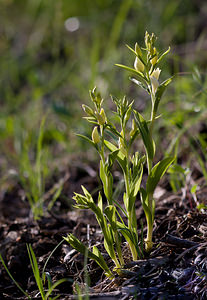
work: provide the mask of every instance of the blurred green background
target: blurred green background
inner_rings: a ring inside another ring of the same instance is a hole
[[[142,46],[145,31],[154,32],[158,37],[157,48],[163,50],[171,46],[171,51],[163,65],[162,80],[176,73],[173,83],[165,95],[160,111],[164,115],[157,128],[157,140],[160,144],[161,152],[168,151],[172,140],[178,141],[177,137],[188,130],[199,132],[198,124],[205,124],[207,99],[206,90],[207,42],[207,2],[199,0],[156,0],[55,0],[0,0],[0,108],[0,145],[1,177],[5,178],[11,169],[18,171],[22,163],[24,150],[30,151],[30,160],[34,160],[41,119],[46,115],[46,122],[44,130],[43,145],[47,150],[47,163],[52,167],[59,158],[67,157],[69,165],[72,159],[83,154],[84,159],[93,159],[93,152],[87,152],[88,146],[85,142],[76,137],[75,133],[90,134],[91,130],[88,124],[82,119],[83,113],[80,105],[90,103],[88,90],[96,85],[106,100],[106,106],[111,109],[110,94],[120,97],[127,95],[129,99],[135,99],[135,104],[140,111],[147,110],[149,102],[148,97],[128,80],[129,74],[116,67],[114,63],[122,63],[128,65],[133,65],[133,56],[124,45],[128,44],[133,48],[136,41]]]

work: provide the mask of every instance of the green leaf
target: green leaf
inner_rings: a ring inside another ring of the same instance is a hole
[[[108,163],[109,169],[110,171],[112,167],[114,163],[114,162],[116,159],[119,152],[119,149],[118,149],[114,151],[109,154],[108,159]]]
[[[142,179],[143,170],[143,166],[141,164],[140,169],[140,171],[135,178],[131,183],[130,186],[130,198],[132,197],[136,197],[138,192],[139,191]]]
[[[132,73],[136,74],[136,77],[137,75],[139,79],[144,85],[146,82],[146,80],[143,74],[140,72],[134,69],[121,64],[115,64],[115,65],[124,69]]]
[[[108,267],[101,253],[97,247],[95,246],[93,246],[93,254],[96,255],[97,259],[98,258],[96,261],[103,270],[104,268],[105,272],[105,273],[107,277],[113,277],[113,275],[109,268]]]
[[[129,81],[130,80],[139,86],[144,89],[148,92],[149,92],[149,90],[147,86],[145,85],[147,84],[142,84],[144,83],[134,78],[129,77]]]
[[[153,216],[151,211],[149,207],[148,206],[148,196],[146,191],[142,188],[141,187],[140,191],[142,206],[144,210],[147,221],[147,222],[151,227],[153,223]]]
[[[166,88],[170,83],[171,82],[173,77],[170,78],[166,80],[158,86],[155,96],[154,108],[153,108],[155,112],[156,113],[158,109],[159,104],[162,96]]]
[[[117,223],[116,216],[116,208],[112,205],[110,205],[106,207],[104,211],[104,212],[106,215],[112,227],[112,229],[115,233],[117,230],[117,226],[116,221]]]
[[[134,110],[135,121],[140,131],[145,148],[147,152],[149,158],[152,160],[154,156],[155,152],[155,147],[154,142],[150,135],[149,129],[148,128],[147,123],[144,118],[143,118],[141,114]]]
[[[124,223],[118,222],[117,223],[117,227],[120,232],[124,237],[128,244],[133,244],[135,247],[139,257],[141,257],[142,256],[139,248],[138,243],[137,235],[132,231],[130,231],[130,230]]]
[[[119,151],[116,158],[119,164],[125,173],[126,169],[126,158],[122,152],[120,151]],[[112,152],[119,150],[115,145],[110,142],[105,140],[104,143],[108,149]]]
[[[132,234],[128,227],[123,223],[119,222],[117,222],[118,231],[119,229],[121,233],[129,244],[131,241],[134,245],[134,239]]]
[[[1,254],[0,252],[0,260],[2,263],[6,271],[13,282],[17,287],[28,299],[32,300],[32,298],[25,292],[14,278],[8,269],[5,263]]]
[[[105,173],[103,161],[101,159],[100,161],[100,169],[99,171],[101,180],[103,184],[104,191],[106,190],[107,186],[107,178]]]
[[[92,201],[93,202],[92,196],[91,195],[83,185],[81,185],[81,187],[83,191],[86,198],[91,202]]]
[[[174,164],[170,166],[167,172],[171,174],[179,173],[184,175],[186,173],[186,169],[182,168],[181,166],[177,164]]]
[[[170,49],[170,47],[162,54],[161,55],[158,59],[157,62],[157,64],[169,53]]]
[[[100,192],[99,191],[98,202],[98,206],[100,209],[102,213],[103,211],[103,202],[102,197]]]
[[[161,161],[156,164],[152,169],[148,177],[146,185],[146,190],[148,195],[151,194],[151,195],[153,194],[156,187],[158,183],[161,178],[165,173],[168,168],[173,162],[175,159],[175,157],[169,157],[165,158]]]
[[[112,126],[114,124],[110,124],[109,121],[108,122],[105,126],[106,126],[105,132],[111,136],[115,141],[118,141],[119,138],[122,138],[121,134]]]
[[[36,282],[41,295],[42,299],[45,299],[45,294],[42,279],[40,275],[40,272],[38,266],[37,260],[31,245],[29,245],[31,244],[27,245],[27,249],[29,257],[30,262],[35,279]]]
[[[126,47],[136,55],[137,57],[141,57],[139,56],[138,55],[135,50],[128,45],[126,43]]]
[[[97,146],[92,140],[85,136],[81,134],[75,134],[78,136],[82,138],[88,142],[97,149]]]
[[[104,190],[104,193],[110,205],[111,204],[112,204],[113,188],[113,177],[110,171],[108,164],[106,164],[106,168],[104,165],[102,160],[100,160],[100,177],[102,181]]]
[[[197,187],[199,185],[195,184],[191,187],[191,193],[194,194],[196,193]]]
[[[116,255],[114,249],[113,242],[114,244],[113,237],[111,231],[111,226],[110,224],[106,224],[106,226],[105,230],[107,233],[108,234],[104,234],[104,246],[107,252],[111,258],[115,263],[116,260]]]
[[[45,299],[43,300],[47,300],[50,295],[56,287],[60,285],[62,283],[67,281],[71,281],[69,279],[65,278],[61,279],[60,279],[57,281],[50,287],[45,296]],[[54,300],[60,297],[60,295],[55,296],[57,297],[52,298],[52,300]],[[51,299],[50,297],[49,299]]]
[[[113,276],[112,272],[111,272],[106,263],[103,257],[98,249],[94,246],[95,248],[92,253],[81,241],[79,241],[73,234],[69,234],[67,237],[63,237],[71,246],[79,252],[84,255],[87,253],[88,257],[96,262],[109,276]]]

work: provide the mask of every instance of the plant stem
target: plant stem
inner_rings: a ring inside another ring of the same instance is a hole
[[[147,238],[145,240],[145,248],[146,252],[150,252],[153,246],[152,238],[153,232],[153,223],[151,224],[146,224],[148,225],[147,228]]]
[[[107,198],[108,202],[109,205],[113,205],[113,200],[111,196],[109,196],[113,194],[112,193],[110,190],[112,189],[110,182],[110,175],[106,173],[105,169],[106,163],[105,157],[104,154],[104,126],[102,125],[100,125],[101,144],[101,148],[99,152],[104,168],[105,177],[107,182],[106,187],[107,185],[108,194],[107,192],[108,196]]]
[[[127,160],[126,171],[124,174],[125,184],[126,190],[126,194],[128,205],[127,205],[128,207],[131,200],[132,202],[132,199],[130,199],[130,176],[129,159],[129,150],[127,146]],[[134,206],[129,210],[127,206],[126,208],[128,216],[128,227],[130,231],[132,234],[136,232],[136,237],[137,235],[137,229],[138,228],[134,227],[133,220],[133,214]],[[135,245],[130,240],[129,245],[133,259],[134,260],[136,260],[138,255],[137,252]]]
[[[152,238],[153,234],[153,223],[154,219],[152,209],[153,194],[149,194],[148,197],[148,202],[147,204],[150,211],[151,215],[147,217],[147,237],[145,240],[145,248],[147,252],[150,252],[153,246]],[[152,140],[152,134],[154,125],[154,121],[156,117],[156,113],[154,109],[155,96],[154,95],[152,92],[151,86],[150,88],[149,86],[150,92],[152,105],[151,116],[151,121],[149,129],[150,137]],[[151,172],[152,168],[152,162],[153,164],[152,158],[151,160],[147,154],[147,160],[148,172],[148,176]]]

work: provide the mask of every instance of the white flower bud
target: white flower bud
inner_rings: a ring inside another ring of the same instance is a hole
[[[159,85],[159,83],[157,79],[154,77],[152,76],[150,77],[152,89],[152,93],[155,95],[156,92]]]
[[[151,77],[155,77],[158,81],[159,77],[161,70],[158,68],[156,68],[151,75]]]

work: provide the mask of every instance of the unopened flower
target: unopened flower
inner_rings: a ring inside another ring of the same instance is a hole
[[[99,125],[104,125],[105,124],[105,120],[104,116],[101,115],[101,113],[95,112],[96,117]]]
[[[93,116],[94,114],[93,110],[88,106],[83,104],[82,107],[83,109],[88,115]]]
[[[135,52],[138,54],[136,55],[142,56],[142,52],[137,42],[135,45]]]
[[[159,74],[160,76],[161,69],[157,68],[152,72],[151,77],[153,76],[154,77],[158,80],[159,78]]]
[[[135,71],[136,70],[140,72],[143,72],[145,68],[145,67],[141,60],[137,57],[136,58],[134,64]]]
[[[152,93],[155,95],[156,92],[159,85],[159,81],[157,80],[159,80],[159,76],[161,71],[159,68],[156,68],[153,72],[150,77],[152,89]]]
[[[92,139],[95,144],[98,144],[100,141],[100,137],[98,132],[98,128],[99,127],[95,126],[92,132]]]
[[[154,56],[151,60],[151,64],[154,66],[156,63],[158,59],[157,51],[155,47],[154,46],[153,53]]]
[[[101,108],[100,114],[102,117],[105,124],[106,121],[106,116],[105,112],[103,108]]]

